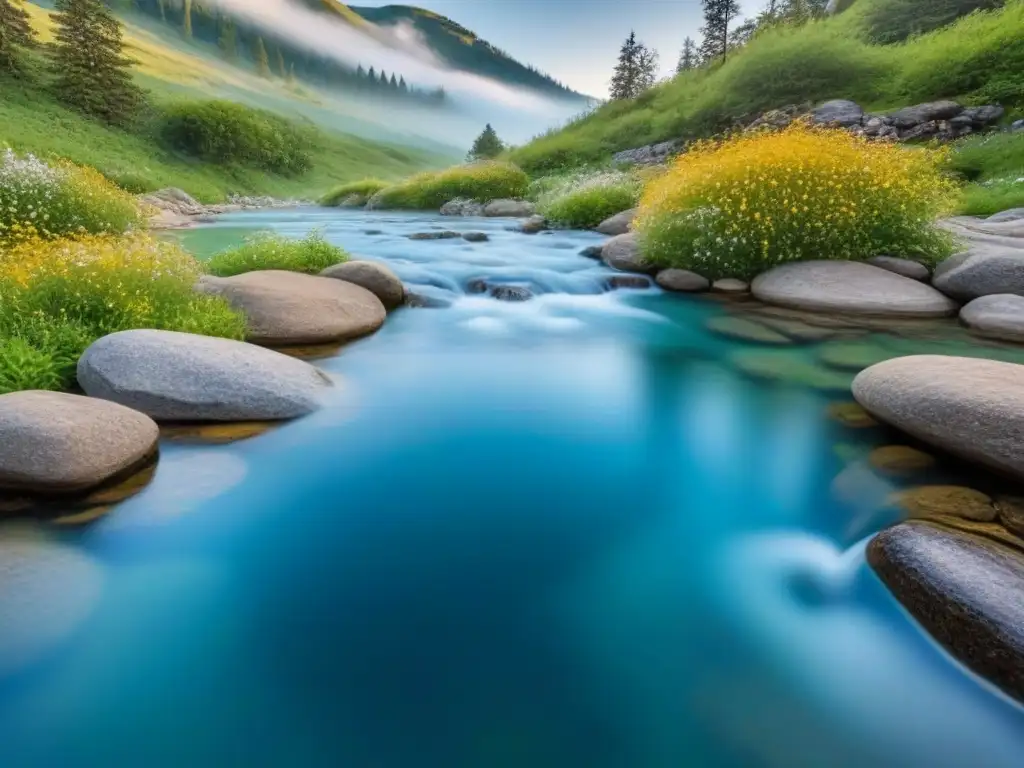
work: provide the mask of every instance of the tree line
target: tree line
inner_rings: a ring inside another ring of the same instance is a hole
[[[824,15],[828,0],[769,0],[768,5],[755,17],[736,23],[742,13],[737,0],[702,0],[704,23],[700,30],[700,43],[686,36],[675,70],[676,74],[701,67],[713,66],[724,62],[732,52],[740,48],[766,29],[783,25],[800,25]],[[657,82],[658,53],[638,40],[632,31],[622,46],[611,82],[610,97],[614,100],[635,98]]]

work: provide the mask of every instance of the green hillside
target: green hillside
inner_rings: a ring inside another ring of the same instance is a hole
[[[471,31],[448,18],[424,9],[401,5],[390,5],[381,7],[364,7],[352,6],[351,10],[372,23],[384,27],[406,22],[411,23],[421,34],[432,51],[454,68],[488,77],[508,84],[528,88],[558,98],[577,100],[586,98],[534,68],[521,64],[506,53],[478,37]],[[332,0],[324,0],[334,5],[340,5]]]
[[[1024,0],[1011,0],[1004,5],[996,0],[857,0],[842,14],[801,24],[781,24],[764,29],[743,46],[732,51],[726,62],[691,69],[633,99],[610,102],[559,130],[553,131],[512,152],[512,159],[533,174],[608,161],[612,153],[653,142],[706,136],[752,119],[770,108],[849,97],[869,109],[885,109],[949,97],[970,104],[1002,104],[1011,116],[1024,105]],[[879,38],[900,37],[900,42],[880,45]],[[953,24],[935,27],[960,16]]]

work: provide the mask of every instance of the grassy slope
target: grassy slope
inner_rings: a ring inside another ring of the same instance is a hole
[[[957,97],[973,103],[995,101],[1024,107],[1024,87],[1019,74],[1024,63],[1024,0],[1012,0],[1000,11],[976,14],[940,30],[889,47],[865,43],[865,16],[870,6],[887,0],[861,0],[844,14],[795,29],[772,30],[760,36],[721,66],[688,72],[654,88],[632,101],[611,103],[514,151],[510,158],[533,173],[607,161],[611,152],[672,138],[704,135],[727,126],[734,120],[788,104],[842,97],[855,99],[870,109],[883,109],[932,99]]]
[[[204,201],[220,200],[229,192],[283,196],[318,196],[335,185],[372,175],[394,180],[421,169],[443,165],[450,159],[438,153],[372,142],[349,135],[326,132],[312,172],[294,180],[260,172],[205,165],[163,150],[142,130],[132,133],[115,130],[62,108],[40,86],[44,76],[39,72],[26,81],[0,81],[0,143],[43,156],[57,156],[98,168],[101,172],[137,191],[168,186],[180,186]],[[301,94],[291,95],[283,83],[269,83],[241,70],[169,46],[152,33],[130,25],[125,29],[129,55],[137,61],[138,78],[156,103],[175,98],[198,98],[231,96],[240,101],[254,100],[267,107],[266,92],[270,91],[285,114],[290,104],[299,110]],[[44,42],[53,38],[48,12],[30,5],[33,23]]]

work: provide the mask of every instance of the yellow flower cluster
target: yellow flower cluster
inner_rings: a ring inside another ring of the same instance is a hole
[[[785,261],[812,259],[866,259],[883,253],[932,260],[948,254],[950,243],[934,226],[934,219],[952,209],[957,187],[943,174],[944,151],[870,142],[845,131],[814,128],[799,122],[780,132],[739,135],[723,141],[699,143],[680,156],[668,172],[648,185],[642,198],[637,223],[646,256],[653,263],[692,269],[710,278],[730,276],[748,277]]]

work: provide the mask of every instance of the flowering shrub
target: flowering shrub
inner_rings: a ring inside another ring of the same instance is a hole
[[[88,235],[72,240],[23,239],[0,252],[0,393],[28,388],[61,389],[71,385],[78,357],[94,339],[118,331],[139,328],[163,329],[240,339],[245,335],[245,319],[220,298],[195,293],[191,288],[202,273],[200,265],[177,245],[140,234],[126,236]]]
[[[214,275],[226,277],[252,271],[274,269],[316,274],[328,267],[348,260],[349,256],[344,250],[326,241],[320,232],[313,232],[301,240],[295,240],[271,233],[260,233],[246,240],[242,245],[214,254],[207,263],[208,270]]]
[[[939,151],[868,142],[843,131],[814,129],[798,123],[781,132],[738,136],[721,142],[706,142],[693,147],[679,158],[665,176],[649,185],[643,196],[635,229],[641,234],[645,257],[654,264],[691,269],[711,279],[730,276],[749,278],[782,262],[812,259],[865,259],[881,254],[937,260],[951,251],[950,239],[934,227],[934,218],[952,209],[957,188],[942,172],[945,155]]]
[[[595,227],[611,216],[636,206],[643,187],[642,177],[638,174],[613,171],[579,174],[560,178],[550,185],[542,184],[537,198],[539,211],[551,221],[570,227],[587,229]]]
[[[370,205],[375,208],[424,209],[438,209],[448,201],[458,198],[484,202],[501,198],[520,198],[526,196],[529,185],[529,178],[520,168],[508,163],[488,161],[453,167],[443,171],[422,173],[380,191],[371,198]]]
[[[133,197],[109,182],[95,170],[64,162],[48,165],[32,155],[19,156],[7,148],[0,155],[0,240],[14,240],[39,236],[46,238],[72,234],[122,233],[141,224],[141,213]]]

